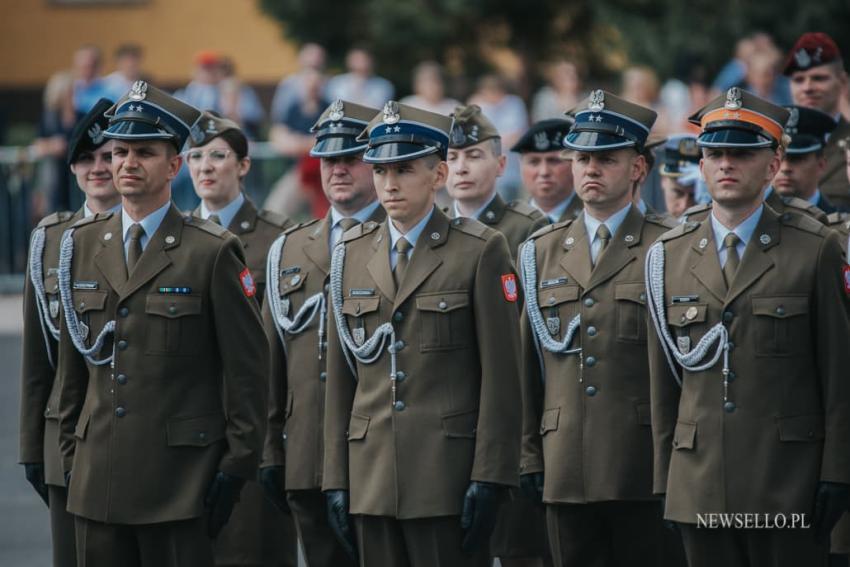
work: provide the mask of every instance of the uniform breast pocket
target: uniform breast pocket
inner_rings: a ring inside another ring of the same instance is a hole
[[[561,340],[568,327],[570,322],[580,311],[579,299],[580,295],[580,287],[576,285],[569,285],[538,291],[538,304],[546,324],[547,329],[550,335],[557,340]],[[573,343],[577,343],[577,339],[573,339]]]
[[[346,318],[350,332],[354,341],[357,346],[362,346],[365,342],[382,322],[374,316],[380,307],[380,296],[365,296],[363,297],[352,297],[344,298],[343,302],[342,311]]]
[[[681,303],[667,306],[667,319],[668,325],[672,330],[680,353],[687,354],[699,341],[706,331],[706,322],[708,310],[707,304]]]
[[[80,321],[84,326],[82,329],[85,345],[90,347],[109,319],[105,311],[108,293],[106,290],[73,290],[74,311],[76,311]]]
[[[198,353],[201,341],[200,316],[202,312],[202,298],[197,295],[149,295],[146,300],[146,313],[149,318],[148,347],[146,351],[148,354],[171,355],[193,355]]]
[[[645,284],[641,282],[615,284],[615,292],[617,323],[617,340],[629,342],[646,342],[646,301]]]
[[[752,306],[756,327],[756,356],[797,356],[805,353],[809,350],[810,338],[810,322],[808,296],[754,296],[752,300]]]
[[[469,345],[474,332],[468,291],[463,290],[457,291],[425,293],[416,296],[417,313],[420,320],[420,351],[425,352],[463,348]]]

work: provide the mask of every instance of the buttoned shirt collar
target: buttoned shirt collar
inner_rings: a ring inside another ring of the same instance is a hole
[[[412,228],[408,232],[404,234],[398,230],[390,219],[388,219],[389,228],[391,239],[391,249],[395,250],[396,243],[402,236],[408,241],[411,246],[410,254],[415,247],[418,239],[434,212],[433,206],[428,214],[422,219]]]
[[[765,206],[762,204],[746,219],[733,229],[726,228],[715,216],[714,212],[710,215],[712,227],[715,238],[715,246],[719,256],[721,266],[725,265],[726,255],[726,251],[723,246],[723,242],[725,238],[730,232],[734,232],[740,240],[736,248],[739,258],[743,258],[743,253],[757,226]]]
[[[588,240],[592,245],[595,240],[597,235],[597,231],[600,225],[605,224],[613,237],[625,218],[633,204],[629,203],[628,204],[603,222],[595,218],[585,209],[583,213],[588,236]]]
[[[87,200],[83,205],[83,212],[84,218],[92,217],[95,213],[87,206]],[[116,213],[121,210],[122,206],[120,202],[118,204],[110,208],[105,211],[107,213]]]
[[[143,251],[152,236],[159,227],[171,206],[170,200],[161,207],[139,221],[134,221],[122,206],[122,233],[125,249],[129,245],[128,234],[129,228],[134,224],[140,224],[144,230],[144,234],[140,240]]]
[[[564,200],[547,212],[542,209],[532,198],[530,204],[545,214],[550,220],[553,223],[559,222],[567,209],[570,205],[576,194],[573,192]]]
[[[361,223],[365,223],[373,214],[380,205],[379,200],[375,200],[349,217],[344,215],[332,206],[331,209],[331,228],[329,236],[331,245],[336,244],[342,235],[342,227],[338,225],[340,221],[346,218],[352,218]]]
[[[242,206],[245,201],[245,198],[241,191],[240,191],[236,198],[222,208],[217,211],[212,211],[207,208],[206,204],[202,201],[201,206],[201,218],[208,219],[210,215],[218,215],[222,227],[227,228]]]
[[[817,205],[820,200],[821,194],[819,189],[814,190],[816,191],[806,200],[810,203],[817,206]]]

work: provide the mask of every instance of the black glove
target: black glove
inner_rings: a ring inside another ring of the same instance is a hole
[[[259,481],[263,487],[265,496],[272,504],[275,508],[284,513],[291,513],[286,499],[283,476],[285,471],[283,466],[276,465],[274,466],[263,467],[259,469]]]
[[[847,509],[850,502],[850,485],[842,483],[828,482],[823,481],[818,483],[815,497],[812,526],[815,532],[815,537],[818,542],[824,542],[828,541],[833,528]]]
[[[465,533],[461,548],[466,552],[472,552],[487,544],[497,519],[497,514],[505,493],[505,487],[497,484],[473,481],[466,492],[461,518],[461,526]]]
[[[206,510],[208,536],[213,539],[217,537],[219,533],[229,519],[243,487],[245,480],[220,471],[216,474],[208,491],[204,502]]]
[[[349,491],[345,490],[330,490],[325,493],[329,525],[346,553],[353,561],[357,561],[356,540],[349,513],[350,505]]]
[[[41,498],[49,508],[49,498],[47,486],[45,482],[45,478],[44,463],[24,463],[26,480],[30,483]]]
[[[676,522],[664,518],[664,514],[666,509],[666,494],[660,495],[660,504],[661,510],[662,522],[665,528],[678,535],[679,533],[679,528]]]
[[[538,503],[542,503],[544,483],[544,472],[537,472],[533,473],[524,474],[520,476],[520,489],[525,498]]]

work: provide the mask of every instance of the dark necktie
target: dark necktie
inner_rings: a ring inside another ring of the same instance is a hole
[[[137,223],[133,223],[128,231],[129,237],[129,245],[127,255],[127,271],[129,276],[138,262],[143,252],[141,243],[141,239],[145,233],[143,227]]]
[[[396,242],[395,247],[397,254],[397,260],[394,272],[396,286],[399,287],[403,281],[405,273],[409,263],[408,252],[412,246],[403,236]]]
[[[608,245],[611,238],[611,232],[605,224],[600,224],[596,232],[596,236],[600,241],[600,248],[593,266],[597,265]]]
[[[731,287],[732,283],[740,262],[737,250],[737,246],[740,242],[740,238],[733,232],[729,232],[724,238],[723,243],[723,248],[726,249],[726,261],[723,267],[723,272],[727,287]]]

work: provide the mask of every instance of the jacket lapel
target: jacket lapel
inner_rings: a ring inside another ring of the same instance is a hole
[[[591,270],[590,248],[587,236],[587,231],[583,215],[580,215],[568,230],[562,245],[566,252],[561,256],[560,265],[585,291],[590,284]]]
[[[695,264],[691,266],[691,272],[719,302],[723,302],[727,290],[716,248],[715,240],[710,218],[702,222],[700,226],[693,234],[691,241],[692,249],[698,255]]]
[[[390,260],[389,248],[391,241],[388,227],[389,219],[386,219],[377,230],[373,240],[372,247],[373,252],[372,256],[367,264],[367,270],[382,292],[388,300],[393,301],[396,295],[396,290]]]
[[[507,207],[503,198],[497,193],[496,193],[487,207],[482,211],[477,220],[487,225],[495,225],[499,223],[504,215]]]
[[[94,261],[97,267],[114,290],[121,290],[127,281],[127,275],[126,262],[123,245],[122,216],[120,212],[115,214],[105,222],[100,237],[100,241],[103,247],[95,256]]]
[[[234,234],[240,235],[254,231],[256,226],[257,218],[257,210],[253,203],[245,196],[244,202],[234,216],[229,226],[225,227]]]
[[[433,250],[447,241],[449,229],[449,219],[435,206],[432,216],[419,236],[413,250],[404,280],[396,294],[395,303],[396,308],[402,304],[442,262],[441,257]]]
[[[767,271],[773,267],[774,263],[766,251],[779,243],[780,237],[780,227],[777,214],[765,206],[761,217],[746,247],[724,303],[729,304],[733,301],[752,285]]]
[[[616,232],[612,237],[604,253],[599,257],[596,265],[592,270],[589,283],[585,291],[592,289],[608,280],[620,271],[628,264],[637,258],[631,248],[640,242],[644,219],[638,208],[632,204],[625,218]]]
[[[315,226],[308,237],[308,243],[304,246],[303,250],[306,256],[322,271],[324,275],[328,275],[330,268],[330,254],[329,245],[330,235],[331,213],[329,211],[324,219]]]
[[[184,223],[183,217],[172,203],[162,222],[157,230],[151,237],[131,276],[127,280],[126,284],[120,293],[122,299],[130,295],[143,286],[171,264],[171,260],[167,252],[168,249],[173,248],[179,245]]]

